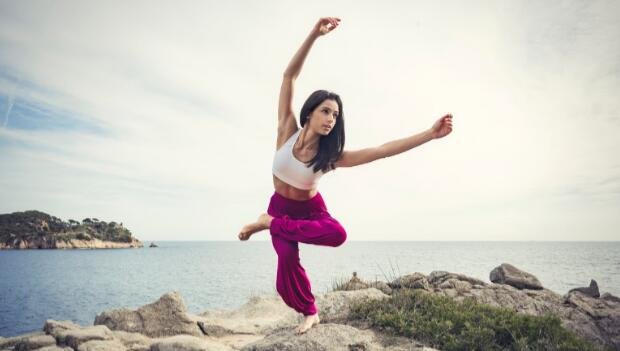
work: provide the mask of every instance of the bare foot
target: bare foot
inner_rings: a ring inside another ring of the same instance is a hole
[[[318,313],[315,314],[306,316],[304,321],[299,326],[295,328],[295,333],[300,334],[304,333],[313,326],[319,324],[320,320],[318,316]]]
[[[258,217],[257,221],[246,225],[242,228],[238,236],[239,239],[243,241],[249,239],[251,235],[259,231],[271,228],[270,227],[271,221],[274,218],[265,212]]]

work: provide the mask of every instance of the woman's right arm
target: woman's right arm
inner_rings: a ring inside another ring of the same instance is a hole
[[[284,131],[285,136],[291,130],[290,134],[294,133],[297,129],[294,113],[292,109],[292,100],[294,89],[294,83],[300,72],[306,57],[315,40],[319,37],[329,32],[338,26],[340,19],[333,17],[326,17],[320,19],[315,25],[310,33],[296,53],[290,62],[283,75],[283,79],[280,91],[278,110],[278,131]]]

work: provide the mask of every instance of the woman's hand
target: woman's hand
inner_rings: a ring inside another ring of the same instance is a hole
[[[317,22],[312,30],[312,34],[317,36],[321,36],[326,34],[330,32],[338,26],[341,18],[331,17],[323,17],[325,18],[320,18],[318,22]]]
[[[435,122],[431,129],[431,134],[434,139],[441,138],[449,134],[452,130],[452,114],[447,114]]]

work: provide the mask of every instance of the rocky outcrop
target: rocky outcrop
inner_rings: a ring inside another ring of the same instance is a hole
[[[564,326],[578,335],[598,344],[620,349],[620,298],[606,292],[599,298],[594,297],[599,293],[596,282],[592,281],[589,287],[572,289],[563,296],[543,287],[533,275],[508,264],[503,264],[492,271],[491,277],[503,275],[501,280],[506,283],[487,283],[475,278],[460,274],[443,271],[433,271],[427,276],[418,272],[399,277],[387,284],[394,290],[405,288],[421,289],[431,293],[450,297],[456,300],[462,300],[466,298],[472,298],[477,302],[497,307],[506,307],[511,308],[520,313],[539,316],[548,313],[553,313],[561,319]],[[365,283],[355,276],[351,280],[358,286],[364,287]]]
[[[35,210],[20,212],[16,212],[9,214],[0,214],[0,249],[86,249],[109,248],[136,248],[143,247],[142,243],[132,236],[131,232],[120,223],[100,221],[95,218],[87,218],[80,222],[72,220],[65,222],[54,216]]]
[[[141,307],[136,310],[125,309],[127,308],[105,311],[95,317],[94,325],[104,325],[111,329],[142,334],[151,338],[156,337],[180,335],[185,335],[202,336],[203,334],[196,323],[195,319],[189,317],[187,309],[179,292],[172,292],[164,295],[155,302]]]
[[[132,241],[127,243],[121,242],[104,241],[97,239],[86,240],[72,239],[67,241],[39,239],[32,240],[21,240],[17,241],[12,245],[8,245],[5,243],[0,243],[0,249],[98,249],[121,248],[143,248],[143,243],[136,239],[132,239]]]
[[[167,293],[154,302],[134,310],[126,309],[107,310],[97,315],[93,326],[86,327],[67,321],[47,320],[42,331],[0,340],[0,350],[136,350],[145,351],[168,350],[355,350],[434,350],[419,342],[408,338],[390,336],[349,317],[349,306],[358,301],[390,298],[390,294],[401,289],[420,289],[432,294],[449,296],[456,300],[471,298],[478,302],[498,307],[511,308],[520,313],[534,315],[552,313],[560,317],[564,326],[575,333],[600,345],[620,350],[620,298],[605,292],[597,298],[593,292],[596,281],[588,287],[573,289],[563,296],[543,287],[539,289],[518,288],[508,284],[489,283],[465,275],[443,271],[434,271],[427,275],[416,272],[399,277],[384,285],[366,282],[356,275],[342,286],[351,290],[338,290],[315,296],[321,322],[302,335],[294,334],[294,328],[303,321],[303,316],[288,308],[278,295],[253,297],[245,304],[233,310],[211,310],[194,315],[189,313],[179,292]],[[384,291],[369,285],[382,286]]]
[[[217,350],[221,351],[244,350],[400,350],[433,350],[414,340],[388,336],[364,327],[358,327],[345,324],[350,304],[361,299],[383,299],[389,296],[374,288],[362,290],[337,291],[315,296],[321,323],[302,335],[294,334],[294,328],[302,322],[303,317],[285,305],[279,296],[260,296],[251,298],[247,303],[237,309],[206,311],[197,315],[188,314],[181,296],[178,292],[167,293],[153,303],[141,307],[136,310],[121,309],[105,311],[96,317],[94,326],[84,327],[69,321],[48,320],[43,327],[43,331],[0,340],[0,350],[28,350],[40,345],[46,348],[37,350],[73,350],[92,351],[96,350],[163,351]],[[341,325],[332,321],[342,321]]]
[[[496,283],[510,285],[519,289],[543,289],[542,285],[534,275],[523,271],[507,263],[502,263],[501,265],[493,269],[490,273],[490,281]]]

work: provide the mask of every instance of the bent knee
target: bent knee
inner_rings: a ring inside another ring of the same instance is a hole
[[[336,231],[335,238],[336,236],[335,243],[335,247],[340,246],[345,242],[347,238],[347,234],[346,231],[343,226],[342,226],[338,224],[336,227]]]

